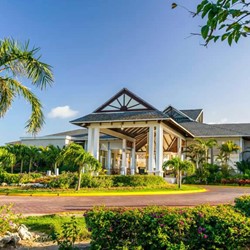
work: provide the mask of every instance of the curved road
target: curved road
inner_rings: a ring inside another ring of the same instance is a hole
[[[0,196],[0,206],[4,204],[13,203],[14,210],[25,215],[38,214],[48,214],[62,212],[73,212],[86,210],[98,205],[104,205],[108,207],[139,207],[151,205],[168,206],[193,206],[201,204],[209,204],[213,205],[229,203],[233,203],[235,198],[245,194],[250,195],[250,187],[229,187],[203,186],[209,191],[202,193],[184,194],[154,195],[118,196],[74,197],[42,197],[20,196]]]

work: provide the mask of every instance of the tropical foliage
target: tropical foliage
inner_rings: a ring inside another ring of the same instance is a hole
[[[242,179],[248,178],[248,167],[247,162],[236,162],[236,168],[232,168],[233,163],[230,159],[232,154],[237,152],[241,149],[237,144],[232,141],[225,142],[218,146],[216,140],[212,139],[208,140],[197,139],[194,143],[188,145],[185,152],[188,159],[196,165],[195,174],[190,176],[185,176],[185,183],[221,183],[219,182],[227,183],[226,179],[234,179],[235,181],[231,183],[241,183]],[[218,152],[216,158],[213,154],[215,148]],[[237,168],[242,175],[237,174],[236,169]],[[214,163],[214,157],[217,160]],[[249,171],[249,178],[250,176],[250,169]]]
[[[219,147],[220,152],[217,158],[218,159],[222,162],[222,164],[228,165],[230,159],[230,155],[233,153],[237,153],[240,149],[240,148],[237,144],[232,141],[228,141],[224,143]]]
[[[206,22],[201,27],[200,33],[205,42],[205,46],[211,41],[215,42],[219,40],[223,41],[226,40],[230,46],[234,42],[238,42],[240,38],[244,37],[248,37],[250,34],[250,9],[249,11],[250,2],[243,0],[216,0],[212,1],[206,0],[202,0],[197,6],[196,11],[189,11],[193,17],[201,17]],[[171,8],[176,8],[180,4],[173,3]]]
[[[2,170],[6,168],[11,167],[11,171],[13,174],[13,167],[16,161],[16,159],[15,155],[10,152],[7,150],[3,148],[0,148],[0,170]]]
[[[93,157],[90,153],[85,151],[82,146],[79,145],[74,143],[72,143],[68,146],[62,151],[60,156],[58,160],[58,163],[72,164],[72,163],[77,166],[78,166],[78,182],[76,190],[80,190],[81,184],[81,176],[83,171],[86,172],[98,172],[100,171],[102,167],[100,162]]]
[[[88,228],[91,233],[91,245],[93,249],[153,249],[157,250],[170,249],[190,249],[245,249],[250,242],[250,221],[249,214],[244,214],[245,209],[249,208],[249,197],[237,202],[237,208],[229,205],[225,206],[200,206],[193,208],[180,208],[176,209],[164,207],[151,207],[136,209],[117,209],[97,208],[88,211],[84,214]]]
[[[18,79],[26,79],[30,81],[32,85],[36,86],[42,90],[47,86],[52,84],[53,80],[53,74],[52,76],[51,66],[40,61],[40,56],[36,56],[40,48],[29,48],[29,43],[22,44],[12,39],[6,38],[0,41],[0,117],[3,117],[10,108],[15,98],[20,96],[30,103],[32,108],[32,113],[26,125],[27,131],[33,134],[39,132],[44,122],[44,116],[42,110],[42,105],[34,93],[26,86],[21,83]]]
[[[178,187],[181,188],[182,176],[182,172],[191,173],[195,172],[194,171],[194,166],[192,162],[185,160],[181,160],[181,158],[179,157],[174,157],[174,158],[163,163],[163,169],[165,170],[169,167],[173,169],[175,171],[178,181]]]
[[[186,149],[185,152],[188,159],[195,164],[196,168],[195,172],[199,180],[199,182],[203,182],[203,181],[207,176],[208,173],[209,159],[212,163],[213,159],[213,148],[217,145],[217,141],[214,139],[210,139],[206,140],[198,138],[196,138],[194,143],[189,144]]]

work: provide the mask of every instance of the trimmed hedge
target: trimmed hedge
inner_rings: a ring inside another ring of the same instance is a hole
[[[20,174],[13,174],[5,172],[1,172],[0,175],[0,183],[14,184],[25,183],[33,182],[35,180],[42,177],[42,174],[38,173],[32,173],[28,174],[24,173]]]
[[[124,176],[112,175],[108,176],[104,175],[96,176],[92,176],[88,174],[82,174],[81,187],[86,188],[100,188],[123,187],[145,187],[162,186],[167,184],[163,178],[159,176],[140,175],[128,176]],[[69,173],[65,173],[67,174],[62,174],[58,176],[51,179],[49,186],[56,188],[70,188],[68,187],[74,188],[77,182],[77,174]]]
[[[243,213],[247,216],[250,217],[250,196],[246,196],[246,195],[235,199],[235,208],[242,212]]]
[[[142,209],[127,210],[125,209],[111,209],[99,208],[88,211],[85,214],[86,223],[91,233],[91,248],[96,250],[121,249],[148,249],[152,250],[179,249],[233,249],[231,250],[240,249],[250,243],[250,219],[238,212],[230,205],[213,207],[207,205],[194,208],[177,209],[154,207],[150,207]]]
[[[92,176],[88,174],[82,174],[81,187],[86,188],[100,188],[123,187],[148,187],[163,186],[167,184],[163,178],[159,176],[143,175],[126,176],[114,175],[108,175]],[[77,173],[63,173],[58,176],[43,176],[39,173],[23,174],[11,174],[3,171],[0,175],[0,183],[4,182],[8,184],[18,184],[31,182],[35,182],[39,183],[46,184],[50,187],[55,188],[61,188],[65,189],[70,188],[75,188],[77,183],[78,177]]]

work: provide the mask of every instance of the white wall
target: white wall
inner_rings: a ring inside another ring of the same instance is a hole
[[[45,147],[49,145],[59,146],[61,149],[66,143],[66,137],[60,138],[52,138],[54,137],[47,138],[43,138],[39,137],[37,138],[21,138],[21,143],[25,145],[32,146],[41,146]]]

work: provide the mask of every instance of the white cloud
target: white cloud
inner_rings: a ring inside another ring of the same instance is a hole
[[[51,110],[48,114],[48,117],[51,118],[61,118],[63,119],[73,117],[77,114],[78,114],[78,111],[72,110],[67,104],[66,106],[56,107],[52,109]]]

